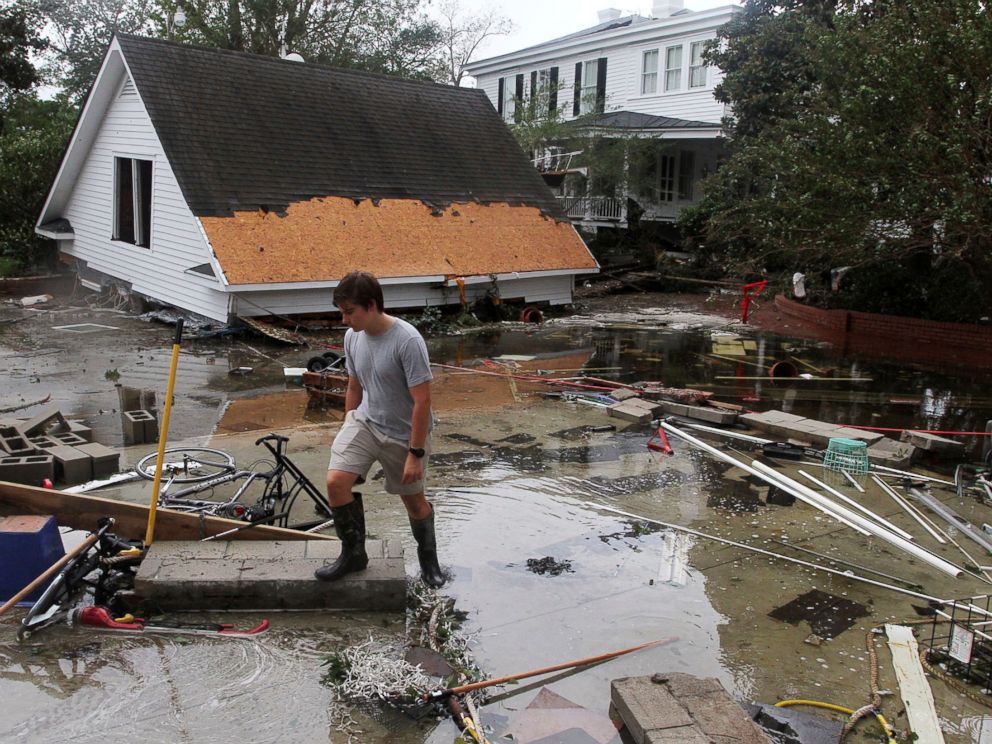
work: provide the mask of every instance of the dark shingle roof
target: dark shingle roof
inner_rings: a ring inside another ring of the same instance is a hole
[[[482,91],[407,80],[223,50],[198,48],[134,36],[118,35],[126,62],[189,206],[198,217],[262,208],[281,210],[288,204],[318,196],[342,196],[352,198],[412,198],[441,206],[456,201],[505,202],[532,206],[563,220],[558,204]]]
[[[580,121],[582,127],[595,127],[644,130],[662,130],[696,128],[707,128],[720,127],[721,124],[688,120],[663,116],[658,116],[629,111],[617,111],[601,114],[589,119],[584,119]]]

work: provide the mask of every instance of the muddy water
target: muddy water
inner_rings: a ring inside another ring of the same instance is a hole
[[[851,534],[803,506],[771,507],[733,471],[673,441],[677,453],[668,459],[646,448],[647,426],[592,431],[611,421],[592,405],[539,398],[538,387],[440,371],[435,398],[439,416],[430,481],[438,511],[440,549],[453,578],[445,590],[467,614],[476,660],[493,677],[671,636],[674,642],[546,683],[551,691],[585,708],[531,709],[541,686],[509,686],[511,696],[486,706],[482,715],[497,737],[511,732],[517,741],[589,741],[610,741],[606,721],[610,679],[667,670],[717,677],[735,696],[772,702],[783,697],[814,698],[857,708],[868,701],[866,631],[881,622],[915,620],[917,600],[693,538],[676,547],[687,554],[685,571],[672,571],[670,532],[594,508],[597,503],[787,553],[781,541],[852,560],[919,584],[928,595],[965,596],[988,588],[973,580],[940,578],[881,543]],[[0,738],[42,742],[137,734],[147,741],[348,741],[337,729],[342,712],[320,682],[322,655],[374,633],[393,639],[404,633],[401,617],[270,615],[274,628],[256,642],[170,637],[130,638],[56,627],[20,646],[13,639],[13,617],[0,620]],[[992,415],[988,376],[929,372],[836,358],[815,344],[741,332],[722,319],[614,302],[576,319],[430,342],[433,360],[457,365],[501,355],[540,356],[531,369],[589,368],[595,376],[625,381],[649,379],[715,391],[723,400],[853,424],[980,430]],[[249,339],[252,351],[234,341],[183,349],[171,439],[204,438],[250,462],[255,431],[314,423],[293,433],[291,452],[310,477],[319,478],[336,414],[309,408],[303,395],[286,389],[279,363],[297,365],[308,356]],[[65,322],[112,323],[118,330],[71,337],[50,330],[53,319],[23,322],[0,335],[0,367],[6,366],[2,405],[53,393],[65,412],[86,417],[108,445],[121,442],[116,385],[164,391],[170,331],[122,317],[98,321],[83,315]],[[814,589],[858,603],[869,613],[821,645],[809,645],[810,624],[773,620],[768,613]],[[451,723],[417,723],[377,711],[351,711],[360,741],[449,743],[455,734]],[[934,693],[951,742],[989,741],[986,710],[934,681]],[[413,547],[402,511],[374,479],[366,489],[371,532],[404,541],[411,576]],[[836,378],[778,386],[760,378],[771,362],[788,358],[802,371]],[[914,534],[921,531],[878,493],[864,502]],[[992,519],[986,508],[937,493],[978,525]],[[717,359],[712,350],[735,344],[731,330],[755,345],[739,357]],[[879,643],[880,688],[897,689],[887,650]],[[527,561],[549,558],[569,568],[556,575],[528,571]],[[903,726],[899,701],[889,699],[885,714]],[[253,366],[247,377],[231,377],[229,369]],[[142,499],[143,485],[116,495]],[[251,624],[258,616],[237,616],[236,623]],[[128,449],[131,461],[149,448]],[[960,555],[931,546],[960,563]],[[871,378],[854,384],[839,378]]]

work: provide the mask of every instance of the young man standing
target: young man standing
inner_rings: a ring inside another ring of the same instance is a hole
[[[364,478],[373,462],[378,461],[385,472],[385,490],[402,498],[417,545],[422,577],[427,584],[438,589],[446,580],[438,564],[433,507],[425,498],[424,482],[432,423],[430,386],[432,377],[425,341],[413,325],[384,313],[382,288],[374,275],[358,270],[345,276],[334,291],[333,298],[347,327],[344,343],[349,380],[346,395],[346,418],[333,443],[327,475],[327,491],[333,514],[335,530],[343,545],[338,560],[315,571],[316,578],[331,582],[349,573],[363,570],[369,563],[365,548],[365,518],[361,495],[351,491],[359,477]]]

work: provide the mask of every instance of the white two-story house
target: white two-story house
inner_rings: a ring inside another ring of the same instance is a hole
[[[682,0],[655,0],[650,18],[638,15],[623,16],[616,8],[600,11],[598,25],[541,44],[470,64],[467,69],[507,123],[520,122],[521,110],[547,112],[550,118],[576,122],[574,129],[587,136],[586,147],[604,139],[637,144],[624,166],[627,177],[597,180],[581,145],[550,145],[532,153],[534,163],[557,192],[569,217],[586,227],[627,226],[631,207],[642,222],[673,223],[681,210],[700,199],[699,181],[716,168],[721,154],[721,122],[726,107],[712,96],[722,74],[703,62],[704,47],[741,7],[730,5],[698,12],[685,8]]]

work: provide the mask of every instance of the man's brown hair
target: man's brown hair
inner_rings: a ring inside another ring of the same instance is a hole
[[[371,310],[371,304],[375,304],[379,312],[384,312],[384,303],[382,289],[378,279],[371,273],[364,271],[353,271],[346,275],[335,288],[333,292],[333,302],[338,308],[344,303],[360,306],[367,310]]]

